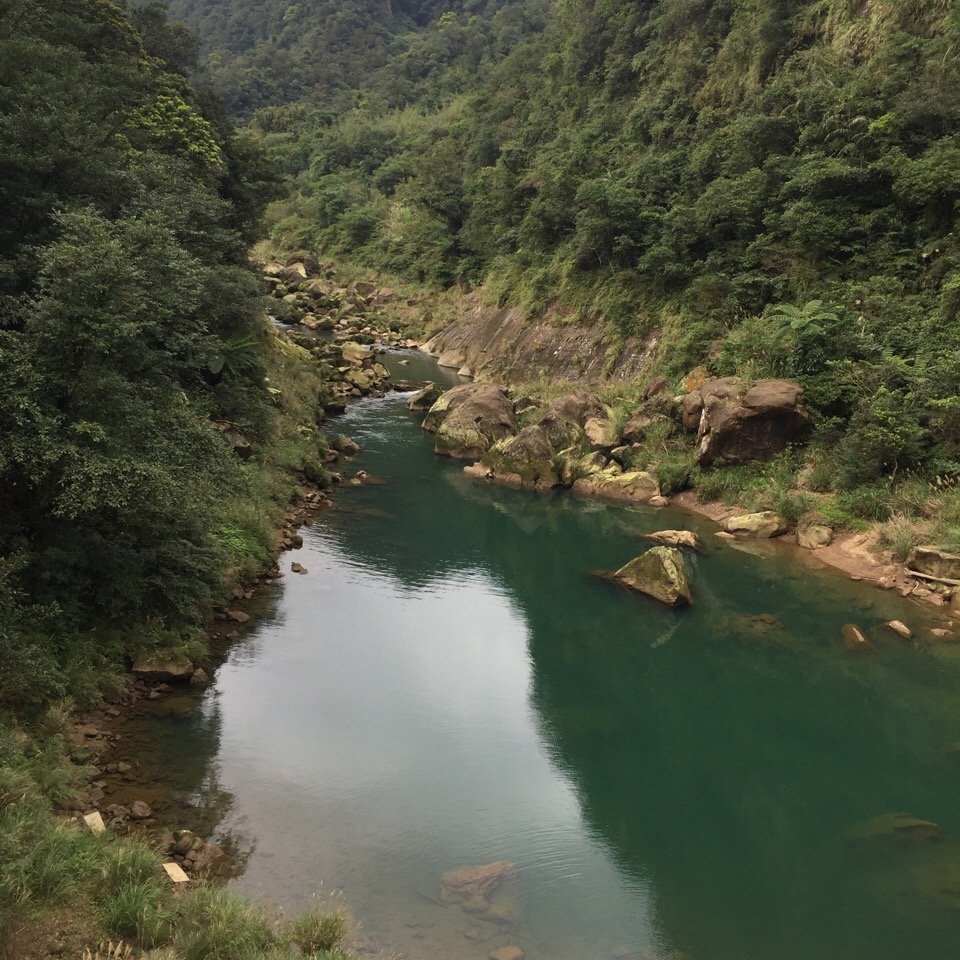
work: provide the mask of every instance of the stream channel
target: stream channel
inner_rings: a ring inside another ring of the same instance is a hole
[[[281,557],[285,579],[259,597],[257,614],[206,690],[150,705],[126,723],[142,767],[181,795],[209,805],[214,835],[239,851],[246,866],[232,887],[292,912],[337,889],[359,924],[356,947],[427,960],[482,960],[502,945],[518,945],[531,960],[947,960],[960,954],[960,647],[913,648],[882,625],[903,618],[921,635],[929,614],[913,604],[810,564],[810,557],[770,544],[719,542],[713,525],[676,511],[603,505],[567,494],[535,495],[490,487],[464,478],[461,463],[438,459],[401,394],[358,402],[333,427],[359,440],[363,453],[348,465],[384,482],[340,489],[335,507],[304,532],[304,549]],[[707,549],[690,558],[696,605],[678,613],[593,576],[642,552],[644,532],[682,527],[699,531]],[[443,872],[498,861],[516,865],[479,914],[440,901]],[[395,377],[452,380],[426,356],[408,352],[387,358]],[[871,655],[845,654],[840,628],[850,621],[869,631],[877,650]],[[890,815],[896,811],[938,824],[941,829]],[[292,559],[308,567],[305,577],[289,574]]]

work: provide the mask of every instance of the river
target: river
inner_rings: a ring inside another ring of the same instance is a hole
[[[283,556],[284,584],[260,599],[261,614],[188,710],[162,710],[134,721],[153,772],[189,796],[212,798],[215,835],[227,838],[247,859],[235,888],[292,911],[337,889],[359,923],[358,945],[430,960],[481,960],[500,945],[518,945],[530,960],[944,960],[958,956],[960,918],[960,647],[914,650],[881,625],[897,616],[922,631],[925,613],[914,605],[827,571],[809,570],[798,555],[773,545],[721,544],[709,524],[671,510],[609,506],[563,494],[541,496],[482,486],[463,477],[461,464],[439,459],[400,395],[355,403],[337,425],[364,448],[353,464],[380,482],[340,490],[336,507],[306,531],[304,549]],[[707,550],[691,559],[696,605],[676,613],[594,576],[595,570],[615,568],[645,549],[641,534],[672,526],[700,531]],[[447,870],[503,860],[517,866],[486,917],[440,902],[441,876]],[[896,810],[938,823],[944,837],[930,840],[928,828],[889,831],[890,820],[858,825]],[[874,655],[845,654],[840,632],[846,622],[856,622],[874,637]],[[394,374],[414,380],[439,373],[426,357],[410,355]],[[293,559],[308,567],[305,577],[288,574]]]

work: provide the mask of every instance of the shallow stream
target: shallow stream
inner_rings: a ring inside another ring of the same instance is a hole
[[[218,796],[216,834],[230,838],[249,858],[234,887],[293,911],[336,888],[361,923],[359,946],[433,960],[481,960],[500,945],[518,945],[530,960],[666,960],[946,960],[960,956],[960,785],[960,647],[914,650],[881,625],[896,616],[923,632],[925,612],[895,597],[808,565],[799,555],[775,546],[720,543],[710,525],[678,512],[609,506],[565,495],[538,496],[479,485],[463,477],[460,464],[439,459],[400,395],[353,405],[338,426],[364,447],[354,464],[384,482],[341,489],[336,507],[305,533],[304,549],[281,558],[287,576],[192,710],[162,710],[136,720],[154,770],[189,794]],[[700,530],[707,550],[691,560],[697,603],[676,613],[595,577],[646,549],[641,534],[670,526]],[[517,874],[493,890],[486,913],[440,902],[443,872],[496,861],[515,864]],[[869,631],[877,648],[874,655],[847,655],[840,634],[849,621]],[[438,374],[431,360],[412,354],[394,375],[412,380]],[[881,818],[895,810],[938,823],[944,836],[931,840],[931,828]],[[293,558],[309,568],[306,577],[288,573]]]

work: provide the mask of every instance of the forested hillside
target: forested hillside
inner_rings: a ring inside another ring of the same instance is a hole
[[[713,375],[789,376],[802,380],[819,427],[812,449],[830,450],[833,477],[819,483],[849,488],[913,471],[947,480],[960,472],[960,359],[953,347],[960,333],[960,278],[955,227],[960,193],[960,12],[946,0],[776,0],[671,0],[627,4],[608,0],[519,0],[493,9],[458,7],[431,21],[432,4],[412,10],[418,28],[391,41],[385,62],[365,61],[361,47],[335,61],[362,71],[350,98],[331,98],[326,87],[306,95],[292,86],[254,115],[252,126],[293,178],[290,198],[272,210],[273,234],[280,244],[312,247],[431,285],[483,286],[487,298],[606,329],[613,339],[663,331],[656,370],[675,382],[702,364]],[[274,23],[264,52],[285,40],[291,53],[308,57],[312,41]],[[241,64],[216,35],[207,39],[218,71]],[[210,0],[207,15],[243,19],[243,5],[233,0]],[[286,7],[290,21],[323,15],[318,3]],[[363,14],[358,4],[340,4],[338,17]],[[282,88],[289,72],[283,67],[271,75]]]
[[[194,67],[195,44],[181,29],[169,27],[156,8],[129,13],[113,0],[66,0],[43,4],[15,2],[0,44],[0,204],[7,213],[0,227],[0,582],[0,703],[24,710],[68,693],[87,701],[122,663],[122,654],[163,641],[188,642],[191,623],[231,565],[242,566],[268,547],[269,531],[257,513],[259,466],[239,460],[223,429],[229,423],[259,450],[273,442],[277,414],[265,381],[269,353],[260,279],[247,260],[264,202],[277,184],[249,138],[237,134],[217,101],[193,89],[185,75]]]

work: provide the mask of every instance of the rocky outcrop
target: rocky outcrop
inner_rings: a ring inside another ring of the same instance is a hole
[[[477,459],[498,442],[514,435],[518,426],[512,403],[503,387],[491,384],[464,384],[445,392],[429,411],[423,425],[425,429],[436,432],[435,450],[438,454],[460,458]]]
[[[785,533],[789,525],[773,511],[764,511],[728,518],[724,523],[724,528],[727,533],[747,535],[757,539],[768,539]]]
[[[132,672],[138,677],[148,680],[189,682],[194,670],[194,666],[191,660],[182,653],[172,649],[165,648],[136,654],[133,661]]]
[[[691,604],[693,599],[689,576],[683,554],[674,547],[658,546],[637,557],[615,572],[614,579],[620,584],[654,598],[670,606],[677,607]]]
[[[940,546],[917,546],[910,554],[907,561],[908,569],[932,578],[960,583],[960,555],[948,551]]]
[[[701,466],[720,466],[770,460],[789,446],[806,440],[812,428],[811,420],[801,404],[802,387],[795,382],[782,380],[764,380],[749,387],[737,377],[705,381],[697,391],[684,397],[681,406],[684,425],[689,429],[699,414],[696,459]]]

